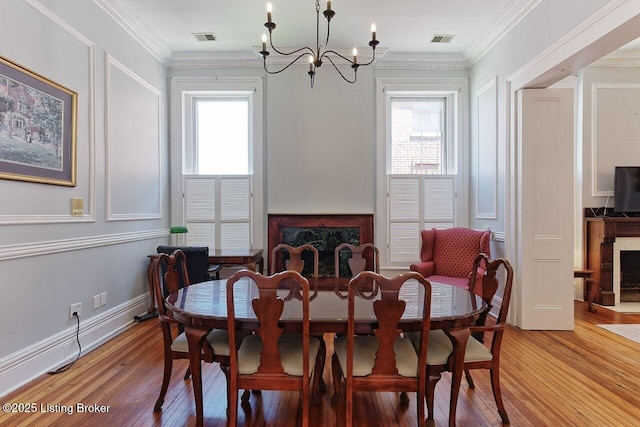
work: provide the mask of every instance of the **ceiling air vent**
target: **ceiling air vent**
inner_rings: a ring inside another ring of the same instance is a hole
[[[214,33],[193,33],[194,37],[199,41],[202,42],[215,41],[216,37]]]
[[[431,43],[449,43],[453,39],[454,35],[435,34],[431,39]]]

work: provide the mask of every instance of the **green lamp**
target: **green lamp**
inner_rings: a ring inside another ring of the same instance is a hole
[[[170,228],[170,232],[172,235],[172,245],[177,246],[179,245],[178,239],[180,234],[185,234],[189,231],[188,230],[186,226],[173,226]]]

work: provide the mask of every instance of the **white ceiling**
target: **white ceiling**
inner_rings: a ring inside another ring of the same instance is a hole
[[[332,8],[336,13],[331,22],[331,35],[328,47],[337,50],[350,50],[356,46],[360,52],[366,50],[371,37],[370,26],[375,22],[381,50],[399,54],[431,54],[467,60],[481,53],[517,22],[539,0],[450,0],[435,2],[420,0],[385,1],[379,0],[332,0]],[[253,52],[253,48],[259,46],[265,29],[267,0],[107,0],[108,4],[134,27],[168,56],[188,52],[210,53]],[[273,21],[278,25],[273,34],[275,47],[316,46],[316,17],[314,0],[270,0],[273,5]],[[326,21],[322,15],[327,0],[320,2],[320,44],[324,44]],[[434,34],[455,35],[449,44],[429,43]],[[214,33],[217,41],[209,42],[198,42],[192,33]]]
[[[420,55],[432,61],[472,63],[480,57],[521,19],[541,1],[539,0],[447,0],[435,2],[423,0],[331,0],[335,16],[331,21],[331,36],[327,47],[346,53],[356,46],[360,53],[366,55],[371,34],[370,27],[374,21],[377,27],[378,52],[396,58]],[[265,29],[267,0],[105,0],[107,4],[152,51],[168,62],[181,58],[198,56],[212,58],[232,55],[256,58]],[[270,0],[273,5],[272,19],[277,26],[273,33],[274,43],[277,48],[316,47],[316,17],[314,0]],[[320,45],[324,44],[326,21],[322,14],[327,5],[325,0],[320,2]],[[429,43],[435,34],[454,35],[449,44]],[[197,41],[193,33],[214,33],[216,41]],[[626,50],[639,50],[639,43],[626,46]]]

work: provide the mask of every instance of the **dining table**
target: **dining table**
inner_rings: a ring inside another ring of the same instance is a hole
[[[227,329],[227,304],[226,279],[220,279],[190,285],[168,295],[165,305],[176,320],[183,323],[189,349],[189,359],[196,411],[196,426],[203,426],[203,407],[202,378],[200,352],[207,334],[214,329]],[[442,283],[431,282],[432,288],[431,299],[430,330],[446,329],[453,345],[449,426],[455,426],[456,406],[462,377],[466,344],[470,334],[470,327],[487,307],[485,302],[469,290]],[[327,278],[323,278],[321,288],[316,278],[308,278],[310,285],[310,333],[315,334],[347,334],[348,308],[346,286],[348,279],[335,278],[333,286],[327,286]],[[234,302],[237,324],[240,329],[253,331],[259,326],[251,301],[259,294],[256,285],[247,278],[241,278],[234,286]],[[406,302],[406,308],[400,323],[400,328],[416,329],[416,323],[422,321],[422,293],[416,281],[414,286],[406,285],[400,295]],[[281,297],[286,301],[280,320],[285,331],[299,331],[302,326],[302,305],[300,299],[283,289]],[[372,333],[377,321],[370,302],[356,297],[355,321],[357,333]],[[365,298],[371,298],[373,294],[365,294]]]

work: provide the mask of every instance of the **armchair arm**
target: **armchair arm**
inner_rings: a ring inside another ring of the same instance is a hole
[[[434,262],[432,261],[427,261],[425,262],[421,262],[413,264],[410,265],[410,270],[413,271],[419,272],[423,277],[427,277],[433,275],[434,269]]]

